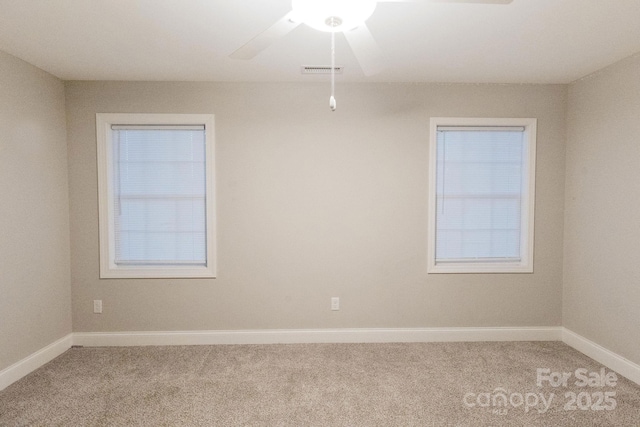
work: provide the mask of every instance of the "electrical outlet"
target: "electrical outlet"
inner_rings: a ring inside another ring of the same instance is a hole
[[[336,311],[340,309],[340,304],[339,297],[332,297],[331,300],[331,309],[332,311]]]
[[[103,309],[102,306],[102,300],[93,300],[93,312],[96,314],[101,314]]]

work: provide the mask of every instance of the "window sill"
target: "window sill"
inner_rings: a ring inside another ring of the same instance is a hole
[[[145,278],[149,279],[158,278],[215,278],[216,276],[213,267],[199,267],[201,268],[187,267],[183,268],[177,267],[160,268],[156,267],[145,268],[145,267],[136,266],[132,267],[105,268],[101,269],[100,276],[101,279],[126,279]]]
[[[427,272],[429,274],[497,274],[520,273],[533,273],[533,266],[528,264],[507,264],[485,263],[467,263],[463,264],[451,264],[429,265]]]

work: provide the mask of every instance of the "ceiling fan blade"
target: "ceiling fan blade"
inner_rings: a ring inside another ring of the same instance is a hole
[[[435,2],[440,3],[467,3],[490,4],[510,4],[514,0],[379,0],[379,2],[399,2],[422,3],[431,3]]]
[[[251,59],[268,47],[277,40],[287,34],[301,24],[299,22],[295,22],[291,19],[294,11],[291,11],[271,26],[261,33],[256,36],[244,45],[235,51],[229,56],[234,59]]]
[[[383,55],[379,47],[365,23],[361,25],[354,29],[343,33],[345,36],[365,75],[370,76],[376,74],[385,68],[385,63]]]

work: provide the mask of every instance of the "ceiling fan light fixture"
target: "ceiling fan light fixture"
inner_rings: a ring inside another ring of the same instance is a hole
[[[311,27],[320,31],[329,32],[343,32],[356,28],[367,20],[373,13],[376,7],[377,0],[292,0],[293,18],[294,22],[302,22]]]

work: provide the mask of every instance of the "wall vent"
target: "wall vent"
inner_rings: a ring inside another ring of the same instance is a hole
[[[331,65],[328,66],[302,66],[301,69],[302,74],[331,74]],[[344,66],[335,66],[334,69],[336,74],[342,74],[343,72]]]

